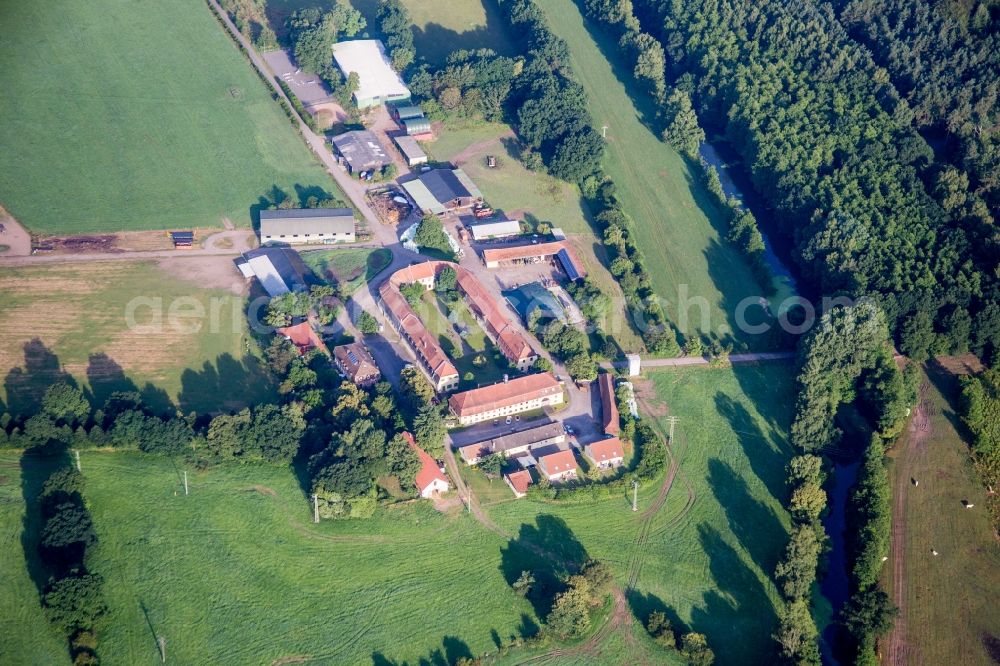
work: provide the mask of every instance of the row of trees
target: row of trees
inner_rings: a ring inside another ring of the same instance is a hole
[[[333,63],[332,47],[337,41],[354,36],[366,27],[367,21],[358,11],[347,4],[336,3],[328,10],[324,11],[316,7],[305,8],[294,11],[286,21],[286,42],[291,48],[298,66],[304,70],[320,76],[329,86],[345,108],[349,108],[350,97],[359,87],[358,73],[352,72],[345,78]]]
[[[71,464],[67,455],[67,446],[75,426],[82,429],[91,415],[89,405],[80,390],[64,382],[59,382],[50,387],[42,398],[41,409],[14,444],[39,443],[29,455],[45,454],[57,463],[42,485],[35,506],[28,507],[28,520],[38,520],[38,532],[26,531],[29,539],[35,539],[34,546],[43,569],[41,574],[48,579],[40,591],[42,604],[49,620],[68,636],[71,657],[78,666],[98,664],[97,633],[107,609],[103,593],[103,578],[88,570],[88,558],[97,539],[91,515],[84,500],[84,479]],[[5,434],[11,419],[5,415],[0,420],[0,432]]]
[[[809,2],[792,5],[780,1],[708,0],[680,3],[663,0],[635,0],[639,18],[665,47],[669,73],[692,97],[704,123],[722,133],[743,158],[757,190],[774,209],[786,233],[796,240],[796,258],[804,273],[824,293],[871,294],[879,300],[904,352],[914,333],[923,333],[930,321],[934,335],[947,333],[943,320],[959,308],[972,319],[974,335],[958,343],[980,351],[994,349],[1000,340],[999,294],[991,260],[972,248],[976,241],[961,217],[930,195],[923,179],[934,160],[931,149],[912,127],[912,112],[867,51],[850,39],[828,7]]]
[[[852,593],[841,613],[841,622],[851,640],[848,651],[853,663],[864,666],[877,666],[879,661],[877,640],[890,631],[898,612],[879,582],[880,573],[890,548],[891,514],[891,490],[884,458],[885,440],[876,433],[865,452],[864,460],[851,496],[848,515],[848,536]]]
[[[682,634],[678,646],[677,635],[671,623],[663,611],[653,611],[649,616],[646,622],[646,630],[658,645],[669,650],[678,650],[686,662],[691,666],[710,666],[714,663],[715,655],[709,646],[705,635],[697,632],[687,632]]]
[[[827,538],[820,519],[827,505],[827,497],[823,487],[825,476],[822,467],[822,460],[816,456],[807,454],[792,458],[787,469],[787,483],[791,492],[789,507],[793,522],[790,539],[783,556],[775,570],[775,578],[786,604],[779,614],[779,628],[773,636],[779,645],[781,657],[789,663],[817,665],[821,663],[818,642],[818,631],[810,609],[810,600],[821,555],[826,548]]]
[[[598,371],[597,364],[589,350],[589,342],[585,333],[577,328],[556,319],[551,319],[544,327],[540,326],[541,322],[536,322],[536,326],[533,331],[545,347],[549,351],[564,362],[566,370],[575,381],[584,382],[590,382],[597,378]]]
[[[390,55],[393,66],[400,73],[404,72],[415,60],[416,52],[414,47],[412,22],[407,9],[400,0],[380,0],[377,13],[377,19],[381,32],[384,36],[387,49]]]
[[[990,489],[1000,488],[1000,370],[988,369],[980,374],[968,376],[962,379],[962,417],[973,437],[972,453],[975,467],[982,482]],[[996,494],[990,494],[987,499],[994,525],[994,529],[1000,532],[1000,501]]]
[[[103,578],[87,569],[89,550],[98,542],[91,516],[83,498],[84,480],[62,455],[62,466],[55,470],[45,482],[38,498],[41,526],[37,548],[38,555],[50,577],[42,592],[42,604],[50,621],[67,634],[71,651],[75,666],[88,666],[98,664],[97,647],[97,634],[107,610],[103,592]]]
[[[916,397],[917,366],[913,364],[901,373],[893,357],[884,315],[874,303],[866,301],[853,306],[837,306],[822,317],[818,325],[800,341],[797,405],[791,433],[793,445],[805,452],[829,450],[837,445],[842,434],[834,422],[841,405],[854,403],[871,424],[873,433],[864,454],[864,463],[851,498],[849,525],[851,596],[838,618],[849,639],[841,647],[854,663],[877,664],[877,639],[889,630],[896,612],[877,579],[890,544],[890,495],[883,448],[899,435]],[[775,573],[787,602],[776,637],[784,657],[796,663],[819,664],[815,626],[811,617],[808,600],[819,556],[827,540],[819,519],[826,506],[820,458],[806,454],[793,460],[788,472],[792,490],[790,508],[795,524],[785,557]]]

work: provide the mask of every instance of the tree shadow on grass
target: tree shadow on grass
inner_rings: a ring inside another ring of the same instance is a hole
[[[472,660],[475,656],[465,642],[454,636],[443,636],[441,647],[432,649],[427,656],[420,658],[414,662],[393,660],[380,652],[373,652],[371,657],[373,666],[411,666],[411,664],[421,666],[452,666],[462,659]]]
[[[7,398],[7,411],[13,416],[30,416],[39,410],[42,398],[48,387],[57,382],[64,381],[76,387],[76,381],[62,367],[57,356],[37,337],[23,344],[24,366],[10,369],[5,377],[5,391]]]
[[[662,612],[670,622],[675,634],[680,635],[688,631],[687,623],[683,622],[674,609],[668,606],[658,597],[650,593],[645,594],[634,589],[629,589],[626,593],[626,598],[634,616],[642,626],[646,627],[651,614],[655,612]]]
[[[200,370],[188,369],[183,372],[181,378],[182,388],[178,396],[178,405],[182,412],[210,413],[224,411],[234,411],[253,405],[272,400],[275,389],[272,378],[266,367],[255,357],[248,354],[239,359],[227,353],[217,357],[215,363],[205,361]]]
[[[783,451],[779,442],[775,442],[764,433],[746,407],[722,392],[716,392],[715,401],[718,412],[729,422],[731,430],[735,433],[753,472],[767,488],[773,497],[784,500],[787,494],[785,479],[785,463],[791,451]]]
[[[736,549],[726,542],[718,530],[706,523],[698,525],[699,539],[702,549],[710,557],[709,570],[717,589],[704,593],[702,606],[692,610],[691,631],[705,634],[720,663],[761,663],[762,658],[771,657],[770,637],[777,625],[777,615],[772,601],[755,573],[744,563]],[[748,642],[759,641],[769,646],[765,654],[747,654]]]
[[[88,386],[84,391],[86,398],[94,408],[102,408],[113,393],[138,393],[143,406],[152,413],[165,416],[172,416],[177,407],[166,391],[148,382],[141,388],[130,378],[125,373],[124,369],[116,361],[106,354],[98,353],[89,355],[86,373]]]
[[[767,576],[771,575],[782,553],[788,535],[774,511],[756,498],[751,492],[745,480],[727,463],[717,458],[708,460],[709,485],[725,512],[730,529],[753,560]]]
[[[501,572],[509,585],[513,585],[523,572],[528,571],[534,576],[535,582],[527,598],[532,605],[537,617],[544,618],[550,612],[554,596],[563,589],[562,579],[578,571],[588,558],[586,550],[578,540],[563,519],[549,514],[543,514],[536,517],[536,525],[522,524],[517,538],[511,539],[501,551]]]

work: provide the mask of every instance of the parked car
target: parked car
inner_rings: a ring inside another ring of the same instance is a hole
[[[507,416],[505,422],[508,425],[510,425],[512,421],[512,417],[511,416]]]

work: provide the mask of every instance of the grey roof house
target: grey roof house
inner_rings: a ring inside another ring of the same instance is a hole
[[[260,211],[260,237],[262,245],[273,244],[294,244],[355,242],[355,221],[353,211],[348,208],[315,208],[311,209],[266,210]]]

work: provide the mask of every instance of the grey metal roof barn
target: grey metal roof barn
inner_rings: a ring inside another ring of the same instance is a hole
[[[402,153],[409,166],[426,163],[428,160],[427,156],[413,137],[403,135],[394,137],[394,141]]]
[[[380,168],[392,162],[374,134],[367,130],[354,130],[334,137],[332,141],[337,150],[347,163],[352,174]]]
[[[402,183],[403,187],[415,201],[422,211],[436,214],[440,214],[452,209],[470,206],[472,201],[482,199],[482,193],[461,169],[433,169],[420,174],[417,179]]]
[[[313,209],[266,210],[260,211],[260,231],[262,237],[269,236],[274,237],[290,234],[328,234],[333,233],[344,234],[353,232],[355,223],[353,212],[350,208],[315,208]]]
[[[421,118],[425,115],[420,107],[416,105],[409,105],[405,106],[400,106],[393,109],[393,113],[400,121],[415,118]]]
[[[415,118],[409,118],[401,120],[402,123],[406,130],[407,134],[413,136],[418,135],[431,134],[431,125],[430,120],[424,117],[417,117]]]

